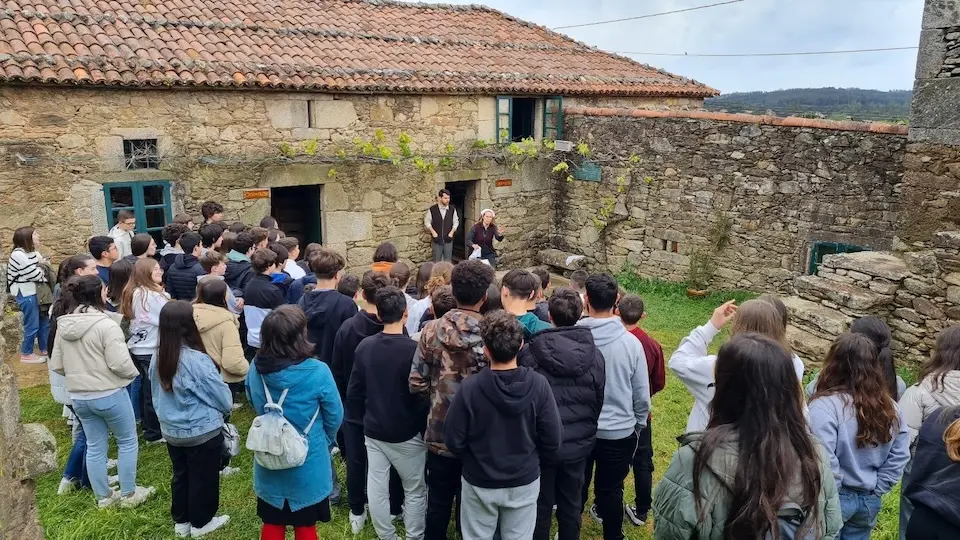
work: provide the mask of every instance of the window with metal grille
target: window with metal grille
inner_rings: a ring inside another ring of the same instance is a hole
[[[127,170],[148,169],[158,169],[160,160],[158,150],[157,139],[125,139],[123,142],[123,147],[125,162],[125,167]]]

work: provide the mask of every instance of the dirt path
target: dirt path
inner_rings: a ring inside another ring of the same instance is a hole
[[[17,356],[14,355],[7,358],[7,363],[13,368],[17,375],[20,388],[27,388],[40,385],[45,385],[49,384],[49,380],[46,364],[21,364]]]

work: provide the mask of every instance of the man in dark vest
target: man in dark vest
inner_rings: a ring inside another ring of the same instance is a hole
[[[453,238],[460,224],[460,220],[455,208],[450,205],[451,195],[449,190],[441,189],[438,194],[437,203],[429,208],[424,217],[424,227],[432,235],[433,249],[433,262],[452,261]]]

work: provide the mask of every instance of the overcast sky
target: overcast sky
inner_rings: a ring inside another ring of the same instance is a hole
[[[745,0],[740,3],[642,20],[560,30],[573,38],[608,51],[684,53],[744,53],[812,51],[913,46],[918,44],[924,0]],[[887,90],[912,88],[916,58],[916,50],[837,55],[760,58],[703,58],[630,55],[634,59],[682,75],[693,78],[727,93],[735,91],[768,90],[798,87],[856,87]],[[558,26],[636,16],[714,3],[718,0],[444,0],[456,4],[481,3],[523,19],[552,28]]]

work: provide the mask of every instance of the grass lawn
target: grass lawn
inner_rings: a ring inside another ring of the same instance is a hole
[[[159,492],[141,508],[128,511],[118,509],[96,510],[91,491],[77,492],[61,497],[55,495],[61,472],[71,446],[69,429],[60,415],[61,407],[54,403],[46,386],[38,386],[21,391],[21,400],[24,422],[42,422],[54,433],[58,441],[58,461],[61,469],[39,478],[37,495],[46,538],[53,540],[81,540],[160,539],[175,538],[169,513],[171,466],[165,447],[140,447],[138,484],[155,486]],[[715,305],[732,298],[743,300],[751,296],[744,293],[718,294],[696,301],[687,299],[682,286],[627,279],[620,280],[624,286],[644,296],[648,316],[642,324],[662,345],[668,356],[689,331],[707,321]],[[656,473],[657,479],[665,471],[677,446],[676,437],[683,432],[693,400],[681,383],[668,373],[666,388],[653,398],[653,430]],[[252,455],[245,451],[232,463],[243,470],[240,474],[223,480],[221,486],[221,511],[231,516],[231,522],[223,531],[207,536],[213,540],[258,538],[260,524],[255,511],[256,505],[252,485]],[[899,488],[887,496],[873,538],[893,540],[897,537]],[[345,507],[334,507],[334,521],[328,524],[319,524],[319,537],[328,540],[352,539]],[[652,538],[652,523],[638,529],[625,520],[626,537],[633,540]],[[602,538],[602,527],[585,517],[582,538]],[[236,424],[244,436],[253,416],[248,406],[235,415]],[[357,539],[368,540],[377,538],[370,524]],[[625,500],[633,502],[632,474],[628,479]],[[715,340],[714,349],[727,338],[725,333]],[[903,373],[909,384],[913,382],[908,373]],[[345,476],[340,463],[342,481]]]

